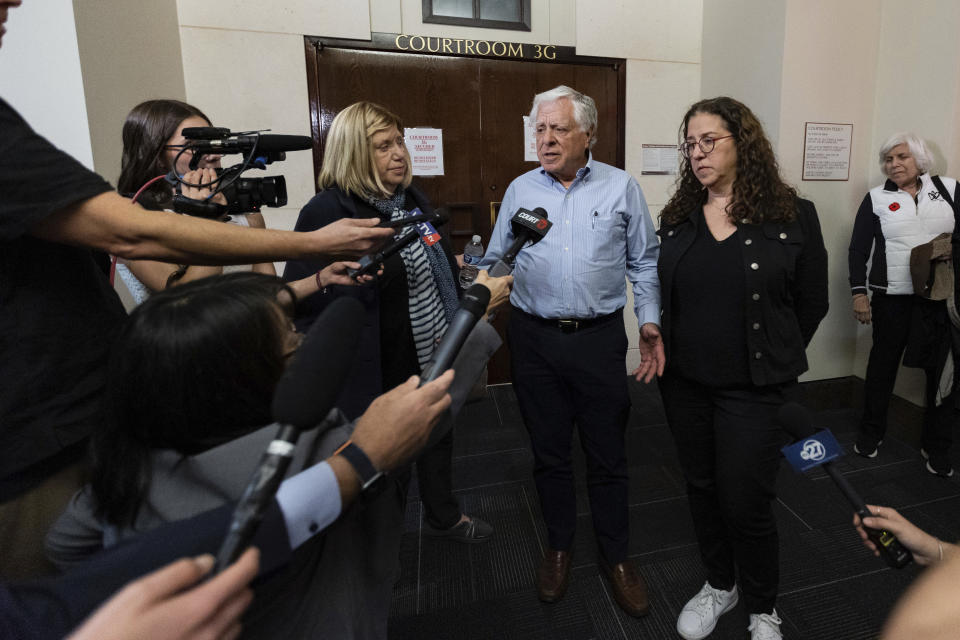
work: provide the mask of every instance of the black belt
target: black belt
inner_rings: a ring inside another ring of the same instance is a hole
[[[609,314],[590,318],[576,319],[578,318],[565,318],[549,319],[530,314],[513,305],[512,312],[532,322],[557,329],[564,333],[571,333],[589,328],[609,321],[619,316],[622,317],[623,307]]]

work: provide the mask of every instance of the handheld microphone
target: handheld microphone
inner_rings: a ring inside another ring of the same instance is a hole
[[[902,568],[912,561],[912,555],[897,539],[893,534],[885,530],[872,529],[864,525],[864,529],[886,563],[893,568]],[[777,419],[782,428],[797,441],[811,438],[815,433],[810,416],[806,409],[796,402],[788,402],[779,409]],[[873,516],[862,498],[843,475],[834,466],[830,460],[814,466],[821,466],[839,488],[861,519]]]
[[[349,276],[356,279],[363,275],[373,275],[378,269],[380,264],[386,259],[399,251],[416,240],[420,235],[418,229],[411,229],[397,238],[390,244],[385,247],[374,254],[368,254],[356,260],[361,266],[355,269],[347,267],[346,271]]]
[[[548,221],[548,214],[542,207],[538,207],[532,211],[520,207],[511,220],[511,227],[515,238],[498,262],[493,265],[489,271],[490,277],[497,277],[510,274],[513,270],[513,263],[521,248],[529,241],[531,245],[542,239],[552,226],[552,222]]]
[[[484,313],[490,300],[490,290],[482,284],[474,284],[463,293],[460,309],[456,313],[443,337],[435,350],[430,362],[426,365],[421,375],[421,386],[441,376],[453,363],[467,337]]]
[[[396,229],[410,225],[425,222],[431,223],[435,226],[440,226],[446,223],[449,219],[444,210],[438,210],[433,213],[418,213],[394,220],[386,220],[380,223],[379,227],[390,227]]]
[[[363,321],[363,306],[355,299],[343,297],[333,301],[315,321],[292,361],[279,380],[272,399],[272,416],[280,427],[273,441],[269,444],[236,507],[229,529],[217,555],[216,573],[228,567],[249,545],[290,464],[300,432],[318,426],[334,406],[353,363]]]
[[[451,368],[466,340],[484,313],[490,300],[491,292],[487,287],[481,284],[474,284],[462,295],[460,308],[456,313],[443,337],[437,346],[430,361],[424,368],[421,374],[420,386],[430,382],[441,376],[445,371]],[[448,431],[451,425],[447,423],[446,428],[435,428],[431,433],[426,447],[432,446]]]

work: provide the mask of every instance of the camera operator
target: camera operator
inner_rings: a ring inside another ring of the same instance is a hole
[[[150,210],[171,210],[176,193],[199,202],[209,201],[222,206],[229,205],[225,192],[214,193],[214,188],[220,187],[221,154],[194,154],[192,141],[183,135],[185,128],[212,128],[210,120],[200,109],[179,100],[155,99],[140,103],[131,110],[122,126],[123,149],[118,191]],[[174,285],[221,273],[246,270],[276,276],[273,262],[229,266],[177,265],[150,260],[118,260],[116,270],[138,305],[151,294]],[[346,274],[346,267],[357,267],[356,263],[335,262],[317,273],[290,284],[299,300],[331,284],[349,285],[354,283]],[[263,216],[257,211],[225,216],[221,221],[241,226],[265,228]],[[181,181],[176,188],[171,182],[173,175]]]
[[[0,404],[0,577],[32,576],[46,569],[42,553],[43,533],[78,486],[83,443],[100,418],[106,355],[125,315],[119,299],[95,261],[93,248],[129,259],[150,259],[185,264],[217,265],[336,255],[358,256],[368,252],[393,234],[391,229],[375,228],[376,220],[342,220],[309,234],[244,228],[162,211],[148,213],[113,192],[108,183],[35,133],[13,108],[0,98],[0,264],[0,360],[4,367],[4,387]],[[0,0],[0,23],[5,22],[8,10],[20,1]]]

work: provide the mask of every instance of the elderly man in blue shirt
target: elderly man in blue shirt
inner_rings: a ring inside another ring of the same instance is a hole
[[[535,458],[534,474],[550,544],[537,571],[538,595],[545,602],[557,602],[566,590],[577,516],[571,453],[572,430],[576,423],[587,462],[587,481],[593,524],[600,552],[600,564],[618,603],[630,615],[643,616],[649,608],[645,582],[628,560],[628,478],[624,432],[630,409],[625,363],[627,340],[623,318],[627,278],[633,285],[635,311],[640,327],[640,367],[632,373],[647,382],[664,371],[664,351],[659,329],[660,301],[657,267],[659,245],[644,197],[636,180],[622,170],[596,161],[590,151],[596,140],[597,110],[593,99],[564,85],[535,96],[530,117],[535,124],[539,167],[519,177],[509,184],[482,268],[490,268],[514,239],[509,220],[516,208],[544,208],[554,225],[541,241],[521,250],[516,259],[508,334],[514,387]]]

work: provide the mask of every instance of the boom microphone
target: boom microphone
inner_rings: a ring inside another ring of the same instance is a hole
[[[264,453],[234,512],[230,527],[217,555],[216,571],[220,572],[230,565],[249,545],[290,464],[300,432],[318,426],[334,406],[350,370],[359,340],[364,313],[362,304],[353,298],[343,297],[333,301],[315,321],[297,352],[278,382],[272,401],[272,416],[280,426],[277,434]]]
[[[779,409],[777,419],[782,428],[797,441],[804,440],[815,443],[814,448],[821,444],[816,438],[810,415],[804,407],[795,402],[787,402]],[[902,568],[912,561],[911,553],[888,531],[869,528],[864,525],[864,529],[886,563],[893,568]],[[862,498],[843,475],[834,466],[830,460],[819,464],[839,488],[861,519],[873,516]]]
[[[511,226],[515,239],[502,256],[489,270],[489,276],[494,277],[509,275],[513,270],[513,263],[518,253],[529,240],[531,246],[543,238],[552,225],[552,222],[548,221],[548,214],[542,207],[538,207],[532,211],[520,207],[511,220]]]
[[[214,153],[224,154],[243,153],[250,151],[255,146],[258,153],[271,153],[312,149],[312,138],[305,136],[270,134],[262,134],[258,135],[245,135],[235,136],[228,139],[206,139],[193,141],[186,143],[200,155]]]

